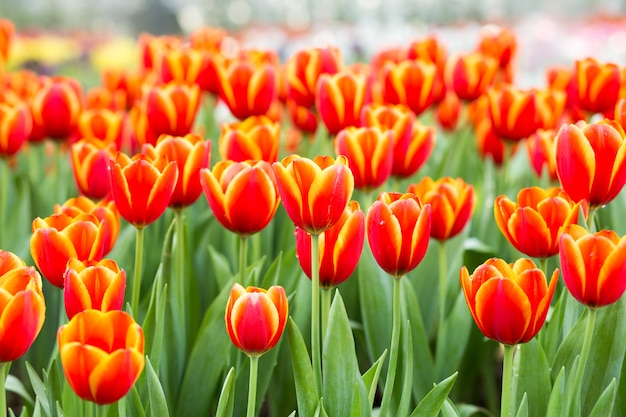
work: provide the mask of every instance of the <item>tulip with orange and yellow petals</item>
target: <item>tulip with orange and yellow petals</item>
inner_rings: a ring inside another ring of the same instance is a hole
[[[604,230],[593,233],[589,233],[586,229],[578,225],[571,225],[564,230],[559,240],[559,255],[563,278],[566,286],[573,297],[587,307],[596,308],[609,305],[619,300],[626,290],[626,237],[619,237],[613,230]]]
[[[540,121],[539,128],[546,129],[555,129],[562,124],[565,113],[565,108],[567,100],[567,95],[564,91],[551,89],[535,90],[535,99]]]
[[[434,88],[437,78],[437,68],[434,63],[429,61],[417,60],[406,60],[397,64],[387,63],[383,69],[382,78],[383,76],[382,93],[383,99],[385,103],[394,104],[404,104],[417,116],[426,110],[434,101]]]
[[[12,253],[0,250],[0,291],[3,301],[0,311],[0,363],[12,362],[25,354],[36,338],[44,323],[46,307],[42,290],[42,282],[41,277],[35,268],[26,266],[22,260]],[[0,395],[4,396],[4,391]]]
[[[537,130],[541,123],[540,115],[536,105],[535,92],[531,91],[522,90],[510,84],[503,84],[496,87],[492,87],[487,90],[487,96],[489,100],[489,115],[490,113],[494,133],[502,139],[512,141],[518,141],[526,138]]]
[[[163,83],[167,83],[173,81],[184,84],[191,85],[196,84],[203,70],[203,65],[206,66],[206,62],[203,58],[204,52],[199,50],[188,48],[190,47],[183,47],[179,48],[175,48],[163,51],[157,55],[155,65],[155,70],[158,80]]]
[[[466,267],[461,268],[460,279],[467,304],[476,324],[484,335],[489,338],[509,346],[527,342],[534,338],[541,329],[545,321],[558,279],[559,270],[555,270],[548,283],[545,275],[530,259],[522,258],[511,264],[497,258],[491,258],[476,268],[471,277]]]
[[[101,109],[87,109],[82,112],[78,121],[78,130],[79,138],[95,138],[107,143],[112,142],[116,144],[118,148],[120,147],[124,115],[121,111],[115,111],[105,108]]]
[[[11,105],[0,102],[0,157],[9,157],[15,155],[22,147],[30,135],[32,130],[32,119],[30,111],[26,104],[18,103]]]
[[[60,327],[57,334],[61,362],[66,379],[70,386],[80,398],[102,405],[116,402],[127,394],[139,377],[145,365],[143,330],[127,312],[115,310],[106,312],[90,309],[76,314],[67,324]]]
[[[67,214],[55,214],[44,219],[37,217],[32,224],[33,233],[30,240],[30,250],[34,261],[44,277],[52,284],[60,288],[63,288],[63,276],[69,258],[77,258],[82,261],[87,260],[100,260],[105,254],[106,247],[110,240],[110,229],[104,222],[99,220],[95,215],[87,213],[81,213],[74,217]]]
[[[448,53],[445,45],[437,36],[429,35],[425,37],[411,42],[407,49],[407,59],[412,60],[420,60],[432,62],[436,67],[436,74],[432,90],[434,103],[439,103],[444,97],[446,93],[444,78],[445,67]]]
[[[219,96],[225,102],[233,116],[241,120],[251,116],[266,115],[277,93],[276,75],[274,67],[268,64],[257,65],[246,60],[233,61],[225,68],[221,68],[218,74],[220,82],[219,89]]]
[[[210,159],[210,142],[203,140],[200,136],[193,134],[188,134],[183,137],[179,137],[167,135],[162,135],[158,140],[155,149],[156,153],[166,157],[168,161],[176,161],[179,172],[177,182],[169,202],[168,206],[176,209],[180,209],[188,206],[194,203],[198,198],[202,191],[200,183],[200,170],[208,167]]]
[[[473,186],[467,183],[461,178],[446,177],[436,180],[425,176],[419,183],[409,185],[408,192],[416,195],[423,204],[430,204],[432,213],[430,236],[442,242],[459,234],[468,223],[473,213],[476,203],[476,197]]]
[[[589,124],[584,122],[563,125],[557,134],[555,148],[556,165],[558,176],[563,188],[573,200],[586,199],[591,209],[610,203],[622,189],[626,181],[626,141],[623,129],[619,124],[605,120],[600,122]]]
[[[480,30],[479,35],[480,38],[477,49],[480,52],[493,58],[498,62],[498,66],[504,76],[503,82],[513,82],[513,62],[517,52],[517,42],[515,34],[511,29],[492,24],[483,26]]]
[[[495,133],[491,121],[488,119],[483,119],[476,122],[474,129],[474,133],[479,154],[484,159],[491,158],[496,166],[501,166],[508,155],[505,155],[506,151],[506,147],[504,141],[499,138]],[[513,153],[515,150],[515,144],[512,151]]]
[[[58,76],[49,78],[33,98],[32,107],[34,124],[43,126],[46,136],[55,139],[64,139],[69,137],[78,124],[79,116],[83,109],[83,96],[82,87],[76,79],[67,77]]]
[[[75,184],[81,194],[93,199],[101,199],[105,197],[109,194],[110,188],[109,174],[108,173],[110,160],[115,158],[117,152],[117,148],[114,142],[104,142],[96,138],[89,138],[80,140],[72,145],[70,149],[70,155]]]
[[[447,88],[455,93],[461,100],[468,101],[474,100],[484,93],[493,82],[498,68],[498,62],[490,56],[477,52],[463,54],[455,54],[450,57],[446,64],[445,75],[445,83]]]
[[[136,155],[131,158],[122,153],[118,153],[117,158],[110,161],[110,177],[112,198],[115,202],[122,217],[137,228],[142,228],[156,221],[166,209],[174,192],[179,174],[176,161],[170,161],[163,155],[158,155],[152,146],[146,145],[142,153]]]
[[[326,48],[313,48],[301,50],[297,52],[288,59],[285,66],[285,73],[287,85],[287,91],[288,97],[298,105],[307,108],[312,108],[315,104],[315,91],[318,79],[323,74],[334,74],[340,71],[343,66],[343,59],[340,50],[331,46]]]
[[[70,321],[76,314],[88,309],[94,309],[104,312],[122,309],[126,282],[126,272],[120,268],[114,260],[104,259],[100,261],[81,261],[72,257],[68,262],[64,277],[64,303],[67,316]]]
[[[529,137],[525,141],[528,158],[534,171],[538,178],[545,174],[552,181],[558,181],[554,148],[554,144],[557,131],[553,129],[539,129]]]
[[[435,117],[438,124],[443,130],[452,132],[456,130],[460,118],[461,110],[461,102],[454,92],[449,91],[446,92],[444,97],[437,105],[435,111]]]
[[[226,327],[232,343],[239,349],[251,357],[258,357],[274,347],[278,342],[283,333],[288,315],[288,303],[285,291],[281,286],[272,286],[267,290],[256,287],[243,287],[239,284],[235,283],[232,288],[225,312]]]
[[[228,123],[223,124],[221,134],[219,140],[219,149],[220,155],[223,160],[231,160],[239,162],[249,160],[263,160],[272,163],[277,161],[280,137],[280,124],[271,120],[265,116],[251,116],[240,122]]]
[[[227,229],[242,236],[248,236],[258,232],[265,228],[272,219],[279,205],[280,199],[276,183],[275,175],[270,164],[265,161],[247,162],[221,161],[216,164],[212,170],[205,168],[200,171],[200,180],[205,197],[217,220]]]
[[[603,113],[613,109],[619,97],[620,89],[622,83],[619,66],[612,63],[602,63],[593,58],[587,58],[580,60],[576,60],[574,78],[576,82],[578,94],[578,104],[582,109],[592,113]]]
[[[393,162],[392,175],[399,178],[406,178],[416,173],[426,162],[432,153],[435,145],[435,137],[436,131],[434,127],[424,125],[416,119],[412,127],[412,134],[408,140],[398,139],[394,138],[394,158]]]
[[[273,164],[276,175],[278,187],[282,202],[288,215],[294,224],[311,234],[317,235],[330,227],[338,221],[350,200],[354,189],[354,177],[349,167],[347,158],[341,155],[334,159],[329,156],[317,156],[313,160],[295,155],[286,156],[282,161]]]
[[[359,261],[362,251],[365,234],[365,217],[357,201],[352,200],[348,205],[339,221],[320,235],[319,244],[319,282],[321,287],[325,289],[336,287],[349,278],[354,271]],[[296,227],[296,252],[301,267],[310,280],[311,276],[311,235],[302,229]]]
[[[511,244],[524,255],[537,258],[548,258],[559,252],[558,241],[563,229],[569,225],[577,222],[581,208],[586,218],[587,212],[586,204],[582,201],[575,202],[560,188],[543,189],[538,187],[529,187],[521,189],[517,196],[517,202],[511,201],[504,194],[497,197],[494,204],[494,215],[499,229]]]
[[[337,155],[345,155],[348,159],[351,170],[354,176],[354,187],[366,191],[375,189],[383,184],[390,176],[393,165],[393,143],[390,130],[383,131],[376,127],[350,127],[340,131],[337,135],[335,142],[335,151]]]
[[[362,113],[362,126],[373,127],[379,127],[381,131],[391,130],[394,143],[402,143],[411,141],[413,133],[413,127],[415,120],[415,115],[406,105],[385,105],[369,104],[364,106]]]
[[[429,244],[432,213],[430,204],[422,204],[418,198],[412,193],[391,193],[383,192],[369,209],[367,214],[366,223],[367,237],[375,259],[382,269],[395,278],[400,278],[415,268],[422,260]]]
[[[316,106],[320,117],[330,134],[335,135],[341,130],[347,127],[360,125],[360,114],[365,100],[366,86],[365,77],[355,73],[350,70],[344,70],[333,75],[323,74],[319,77],[316,88]]]
[[[108,69],[104,69],[101,75],[101,79],[102,85],[114,95],[122,95],[127,109],[130,109],[142,95],[142,85],[146,76],[143,72],[135,69],[118,70]]]

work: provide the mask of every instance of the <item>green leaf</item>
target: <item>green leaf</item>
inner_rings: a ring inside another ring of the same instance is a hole
[[[368,399],[370,408],[372,407],[374,402],[375,396],[377,389],[377,385],[381,370],[383,364],[387,354],[387,350],[385,350],[375,363],[363,374],[363,379],[365,384],[368,391]]]
[[[517,412],[515,417],[528,417],[529,413],[528,406],[528,396],[524,393]],[[533,415],[535,414],[530,414]]]
[[[617,388],[616,383],[616,379],[613,379],[603,392],[598,399],[589,416],[590,417],[602,417],[612,415]]]
[[[440,378],[450,374],[459,368],[470,336],[471,330],[474,325],[471,314],[468,309],[464,295],[461,291],[457,297],[456,301],[451,312],[444,320],[442,324],[441,334],[443,335],[444,341],[438,341],[436,348],[435,366],[436,374]]]
[[[49,404],[54,404],[62,401],[62,397],[61,382],[59,371],[56,359],[52,359],[49,368],[49,372],[43,371],[44,383],[46,388],[46,392],[48,399]],[[51,407],[51,416],[58,416],[57,407]]]
[[[463,248],[463,265],[466,266],[470,274],[480,265],[490,258],[495,257],[498,255],[497,251],[489,245],[482,241],[474,237],[470,237],[464,241]]]
[[[48,397],[46,393],[46,389],[44,384],[30,364],[26,361],[26,367],[30,382],[36,397],[36,402],[40,403],[43,410],[46,416],[50,416],[50,409]],[[39,413],[43,412],[40,408]]]
[[[404,375],[400,400],[398,407],[397,416],[400,417],[408,416],[412,391],[413,369],[413,346],[410,323],[407,321],[403,327],[402,338],[402,352],[404,352],[401,365],[402,369]]]
[[[328,327],[322,350],[323,393],[325,408],[331,416],[348,416],[353,399],[355,376],[358,372],[354,341],[350,323],[339,291],[335,291],[335,295],[329,311]]]
[[[412,412],[411,417],[435,417],[437,416],[449,393],[453,386],[458,374],[459,373],[455,373],[434,386],[432,390],[427,394]]]
[[[218,284],[218,288],[221,290],[226,287],[229,287],[231,279],[233,276],[228,259],[211,245],[209,245],[208,248],[210,258],[212,262],[214,275],[213,275],[216,279]]]
[[[161,416],[165,417],[169,416],[169,412],[164,392],[158,377],[148,357],[146,357],[146,370],[147,382],[149,397],[149,408],[151,415]]]
[[[453,402],[447,397],[441,409],[441,413],[443,417],[460,417],[460,415]]]
[[[563,412],[563,398],[565,390],[565,369],[566,368],[562,367],[559,372],[555,381],[552,388],[547,406],[546,417],[561,417]]]
[[[328,415],[325,410],[324,407],[323,402],[323,398],[324,397],[320,398],[319,403],[315,411],[314,416],[315,417],[328,417]]]
[[[216,417],[232,417],[233,413],[235,392],[234,391],[235,384],[234,383],[235,376],[234,367],[231,367],[224,381],[220,395],[216,413]]]
[[[517,354],[519,360],[518,375],[515,379],[517,381],[515,393],[518,399],[527,394],[528,414],[532,416],[545,416],[551,388],[550,369],[549,364],[541,346],[537,339],[533,338],[531,341],[520,345]]]
[[[26,404],[29,408],[33,408],[34,404],[34,400],[22,382],[18,378],[11,374],[8,374],[5,384],[5,388],[7,392],[11,392],[18,395]]]
[[[124,402],[120,401],[118,404],[127,406],[124,412],[126,415],[134,417],[144,417],[146,416],[144,408],[141,401],[137,387],[137,384],[135,384],[126,396]],[[120,409],[120,416],[123,413]]]

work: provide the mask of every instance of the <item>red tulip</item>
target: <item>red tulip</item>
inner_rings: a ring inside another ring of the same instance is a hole
[[[70,154],[73,174],[75,183],[80,193],[90,198],[97,199],[101,199],[107,196],[110,192],[109,169],[110,160],[114,159],[117,153],[117,148],[114,142],[104,142],[95,138],[81,139],[70,147]]]
[[[300,50],[288,59],[285,68],[288,96],[292,100],[299,106],[310,108],[314,107],[315,103],[315,90],[318,79],[321,74],[335,74],[343,67],[343,61],[340,50],[334,47],[326,48],[315,48]]]
[[[435,101],[435,88],[436,84],[439,80],[437,77],[437,68],[433,62],[421,60],[405,60],[397,64],[387,63],[383,69],[383,82],[382,95],[385,103],[396,104],[404,104],[417,116],[424,112]]]
[[[575,78],[578,94],[578,103],[581,108],[592,113],[603,113],[613,109],[619,97],[621,82],[620,66],[612,63],[602,63],[593,58],[588,58],[575,61]]]
[[[27,106],[22,103],[18,103],[11,105],[0,102],[0,157],[9,157],[15,155],[22,147],[31,134],[32,128],[32,121],[31,114]]]
[[[323,74],[319,77],[316,88],[316,106],[321,119],[330,134],[334,135],[343,129],[352,126],[359,126],[361,110],[364,104],[366,86],[364,77],[349,70],[344,70],[333,75]]]
[[[220,155],[223,160],[243,161],[250,160],[263,160],[272,163],[277,161],[280,138],[280,124],[271,120],[265,116],[251,116],[240,122],[229,123],[223,123],[222,130],[219,140],[219,147]]]
[[[525,91],[508,84],[504,84],[496,87],[492,87],[487,90],[487,95],[489,99],[490,108],[489,115],[490,113],[494,133],[502,139],[514,141],[518,141],[527,137],[536,131],[541,125],[540,113],[537,105],[534,91]]]
[[[64,77],[51,77],[47,80],[33,99],[32,105],[33,117],[35,125],[41,125],[48,137],[56,139],[65,139],[69,137],[78,124],[79,116],[83,109],[83,97],[82,88],[78,81],[72,78]]]
[[[448,89],[452,91],[462,100],[469,101],[474,100],[484,93],[494,80],[498,67],[498,62],[491,57],[478,52],[452,55],[447,62],[445,72],[445,82]]]

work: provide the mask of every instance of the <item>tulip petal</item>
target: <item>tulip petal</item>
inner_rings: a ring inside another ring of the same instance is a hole
[[[94,402],[98,404],[110,404],[120,399],[127,393],[138,378],[144,367],[145,360],[143,355],[135,350],[117,350],[107,357],[95,367],[89,376],[89,389]]]

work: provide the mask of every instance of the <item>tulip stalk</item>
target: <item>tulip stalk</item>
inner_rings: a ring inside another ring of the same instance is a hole
[[[177,299],[178,305],[177,307],[180,314],[178,318],[181,321],[178,325],[179,329],[182,329],[185,336],[181,339],[184,341],[186,337],[185,333],[186,325],[186,313],[187,309],[184,308],[185,304],[186,294],[185,259],[184,219],[183,208],[175,210],[175,217],[176,253],[175,268],[176,266],[176,281],[178,290]]]
[[[246,416],[249,417],[254,417],[255,413],[256,397],[257,384],[258,366],[259,356],[249,356],[250,360],[249,388],[248,395],[247,413]]]
[[[392,306],[393,310],[392,314],[392,333],[390,349],[389,365],[380,409],[379,417],[386,417],[389,411],[394,385],[396,371],[399,351],[401,319],[401,281],[402,277],[393,279],[393,293]]]
[[[597,209],[595,208],[590,208],[588,212],[587,220],[586,224],[587,226],[587,230],[591,233],[595,232],[595,216]]]
[[[501,405],[501,417],[510,417],[511,401],[511,393],[513,373],[513,357],[516,345],[504,345],[504,354],[503,371],[502,382]]]
[[[135,258],[134,275],[132,291],[131,298],[131,307],[133,315],[136,317],[138,316],[138,311],[140,295],[141,279],[142,272],[143,252],[144,228],[140,227],[136,227],[136,239]]]
[[[569,410],[567,411],[572,411],[572,405],[575,411],[577,408],[579,412],[575,412],[574,415],[580,415],[581,393],[582,384],[585,372],[586,364],[588,361],[595,325],[597,313],[597,309],[587,307],[588,312],[584,337],[580,357],[574,378],[574,394],[572,397],[572,403],[569,404]]]
[[[243,285],[246,279],[246,273],[245,275],[246,269],[247,260],[248,240],[248,236],[239,235],[239,268],[240,280]]]
[[[447,273],[447,261],[446,240],[440,241],[439,250],[439,328],[440,330],[445,317],[446,303],[446,295]]]
[[[5,413],[7,409],[6,400],[6,390],[5,386],[6,380],[10,370],[11,362],[0,363],[0,410],[2,410],[2,413]]]
[[[331,302],[331,297],[332,289],[328,288],[321,288],[321,327],[322,325],[321,341],[325,340],[327,330],[328,326],[328,321],[329,313]]]
[[[318,254],[319,250],[319,234],[311,234],[311,272],[312,290],[311,299],[312,303],[311,310],[311,339],[312,363],[315,381],[318,391],[321,392],[322,388],[321,358],[320,343],[320,303],[319,296],[320,292],[319,285],[319,258]]]

